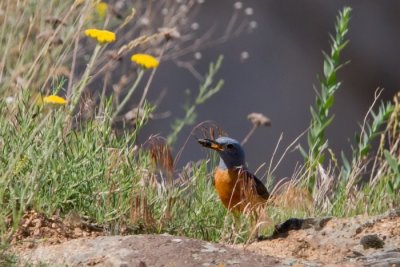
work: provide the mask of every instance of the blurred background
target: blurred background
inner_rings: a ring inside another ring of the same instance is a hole
[[[216,60],[219,55],[224,55],[223,65],[217,77],[226,81],[221,91],[197,109],[197,123],[207,120],[213,120],[232,137],[239,140],[244,138],[253,125],[247,120],[247,115],[252,112],[261,112],[271,119],[272,127],[260,127],[245,145],[249,168],[254,171],[265,162],[269,165],[274,150],[282,133],[283,137],[274,160],[273,167],[287,147],[308,127],[310,120],[310,105],[314,105],[315,97],[314,86],[319,90],[318,74],[322,73],[323,51],[329,52],[329,33],[334,33],[334,25],[338,11],[346,5],[352,7],[349,36],[350,42],[343,52],[342,62],[351,61],[339,73],[338,79],[343,83],[336,96],[333,111],[335,118],[327,132],[330,144],[339,159],[341,150],[350,155],[355,133],[359,130],[365,115],[373,101],[376,88],[384,88],[381,99],[391,99],[399,89],[399,78],[400,64],[397,52],[400,46],[399,21],[400,1],[318,1],[314,0],[292,1],[275,1],[243,0],[239,6],[235,0],[204,0],[191,27],[200,34],[213,28],[216,35],[223,34],[233,14],[246,21],[250,26],[239,35],[221,44],[215,44],[205,49],[186,54],[187,60],[193,60],[195,69],[202,74],[206,74],[210,62]],[[158,113],[171,112],[169,117],[151,121],[141,134],[142,142],[150,135],[158,133],[166,137],[171,131],[171,125],[176,117],[184,117],[183,105],[188,98],[193,99],[199,86],[199,80],[176,61],[163,61],[157,71],[154,82],[150,88],[149,99],[155,101],[163,90],[167,92],[157,109]],[[179,135],[173,153],[177,153],[179,148],[189,139],[176,167],[181,167],[189,161],[195,161],[208,156],[207,152],[198,145],[195,139],[197,135],[191,135],[192,127],[188,126]],[[297,161],[303,161],[299,150],[289,150],[274,175],[278,177],[291,177]],[[265,169],[257,174],[263,176]],[[301,143],[305,145],[305,135]],[[192,92],[188,97],[186,91]]]

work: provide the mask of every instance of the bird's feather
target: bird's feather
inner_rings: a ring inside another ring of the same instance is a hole
[[[249,182],[253,186],[257,193],[257,195],[267,200],[269,197],[269,193],[267,189],[263,183],[253,174],[246,169],[244,168],[239,168],[239,170],[238,171],[240,176],[241,176]]]
[[[242,212],[246,209],[253,209],[261,204],[265,203],[269,196],[269,194],[263,183],[253,174],[243,168],[238,168],[225,170],[217,168],[214,179],[215,181],[215,188],[222,202],[228,209]]]

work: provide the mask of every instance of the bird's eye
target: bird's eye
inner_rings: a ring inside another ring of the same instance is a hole
[[[233,149],[234,148],[233,144],[228,144],[227,147],[229,149]]]

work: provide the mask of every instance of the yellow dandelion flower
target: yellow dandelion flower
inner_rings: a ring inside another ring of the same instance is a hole
[[[116,36],[114,32],[109,31],[105,30],[93,29],[88,29],[86,30],[85,31],[85,35],[94,39],[101,44],[106,43],[110,43],[116,40]]]
[[[134,62],[142,67],[147,69],[154,68],[158,67],[159,63],[159,62],[157,59],[150,55],[146,54],[135,54],[131,56],[131,61]]]
[[[108,4],[104,2],[100,2],[95,5],[95,10],[97,14],[100,19],[104,19],[106,16],[108,8]]]
[[[51,96],[47,96],[43,98],[43,102],[47,104],[53,104],[64,105],[68,103],[65,99],[59,96],[55,95],[49,95]]]

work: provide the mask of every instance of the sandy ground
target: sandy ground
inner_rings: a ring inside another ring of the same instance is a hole
[[[358,263],[365,262],[377,257],[383,257],[396,256],[400,257],[400,217],[398,213],[392,211],[392,214],[374,217],[364,216],[359,216],[352,218],[333,218],[327,222],[325,226],[320,229],[313,227],[307,229],[293,230],[276,237],[263,241],[250,244],[246,249],[263,255],[273,255],[279,258],[289,258],[302,259],[323,264],[339,264],[347,262]],[[398,258],[398,264],[400,267],[400,258]]]

